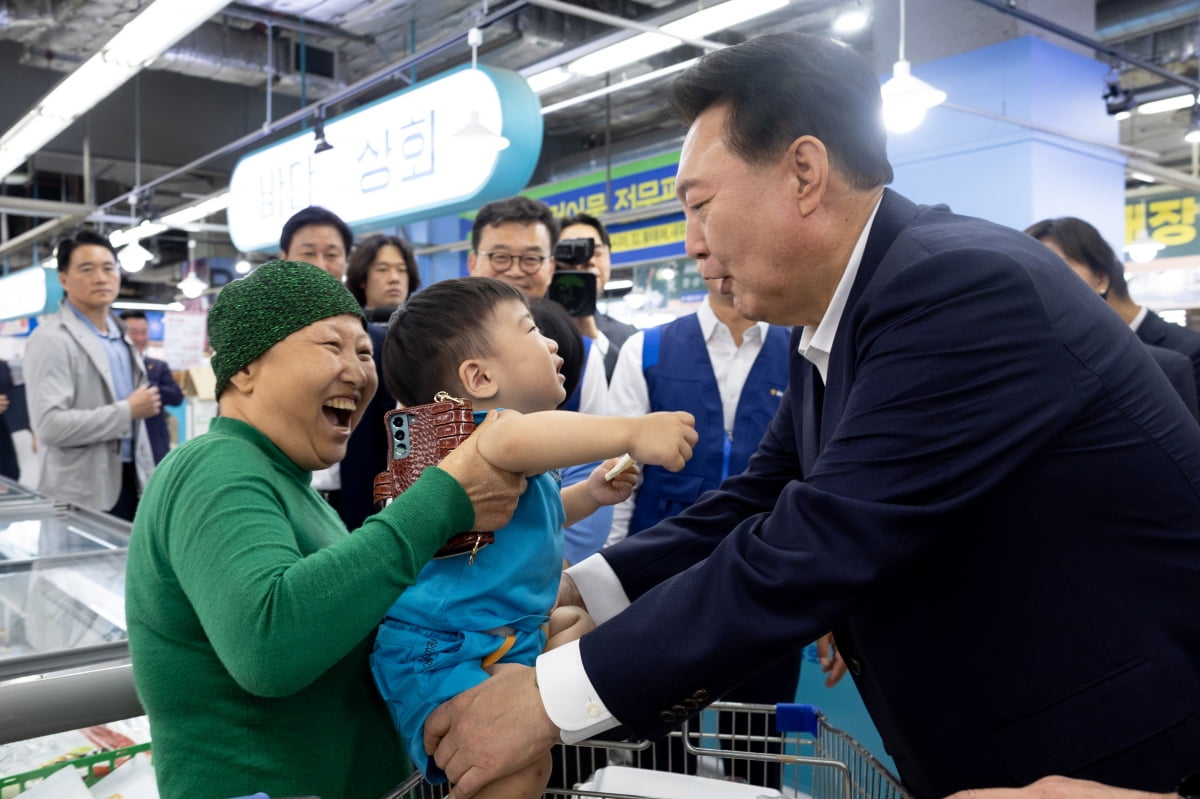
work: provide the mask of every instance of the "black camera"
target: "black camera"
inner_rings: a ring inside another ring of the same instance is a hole
[[[565,239],[558,242],[555,246],[553,256],[556,263],[567,269],[578,269],[592,259],[595,251],[595,241],[590,238],[579,238],[575,239]]]
[[[579,270],[559,270],[553,275],[547,293],[547,297],[562,306],[570,316],[578,318],[594,316],[597,310],[597,277],[590,272]]]

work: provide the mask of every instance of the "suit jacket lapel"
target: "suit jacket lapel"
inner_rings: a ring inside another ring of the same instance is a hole
[[[854,376],[855,355],[853,345],[855,309],[877,272],[878,268],[902,230],[911,223],[919,211],[918,206],[892,190],[885,189],[869,235],[860,264],[838,327],[831,353],[824,396],[818,409],[819,415],[816,424],[817,435],[813,438],[818,453],[824,449],[838,425]],[[820,381],[814,368],[813,381]]]

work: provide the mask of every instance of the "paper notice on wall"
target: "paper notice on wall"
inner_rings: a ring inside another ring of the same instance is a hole
[[[171,369],[176,371],[189,369],[203,364],[206,339],[206,314],[190,312],[166,312],[163,319],[164,329],[163,340],[164,356]]]

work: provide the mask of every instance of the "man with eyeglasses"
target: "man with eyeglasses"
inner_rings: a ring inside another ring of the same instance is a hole
[[[472,251],[468,255],[468,271],[470,275],[494,277],[512,285],[530,297],[545,297],[554,272],[554,263],[551,256],[560,229],[552,210],[542,202],[522,196],[514,196],[485,204],[477,214],[471,232]]]

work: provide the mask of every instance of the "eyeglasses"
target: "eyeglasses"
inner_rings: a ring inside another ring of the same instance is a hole
[[[528,275],[540,270],[547,257],[542,255],[528,254],[517,256],[507,252],[480,252],[479,254],[487,257],[492,268],[498,273],[503,273],[509,270],[514,263],[518,264],[521,272]]]

